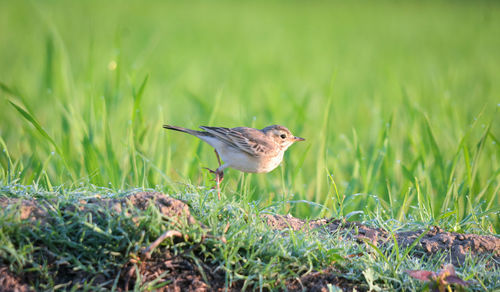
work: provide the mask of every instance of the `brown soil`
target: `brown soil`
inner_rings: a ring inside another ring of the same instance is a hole
[[[21,292],[36,291],[27,284],[22,280],[21,277],[15,275],[11,272],[9,270],[7,267],[0,267],[0,291],[12,291]]]
[[[295,292],[301,291],[324,292],[330,291],[328,288],[329,284],[333,287],[340,288],[345,291],[367,291],[366,287],[357,282],[347,279],[344,277],[342,272],[334,269],[335,268],[328,268],[321,271],[315,271],[303,276],[299,279],[290,279],[287,283],[287,290]]]
[[[439,252],[443,252],[447,253],[447,260],[452,262],[455,265],[461,265],[469,253],[472,256],[492,256],[496,262],[500,262],[500,239],[492,236],[447,232],[438,227],[434,226],[420,239],[420,252],[428,254],[435,254]],[[372,228],[358,222],[345,222],[335,219],[322,219],[310,221],[301,220],[288,215],[287,216],[273,215],[265,215],[268,225],[277,229],[291,228],[295,230],[309,230],[315,228],[323,228],[324,230],[333,234],[344,231],[348,231],[347,235],[352,238],[360,242],[367,240],[371,241],[375,245],[391,244],[393,240],[391,236],[388,232],[378,228]],[[410,245],[422,234],[423,230],[414,231],[400,232],[395,234],[399,246],[406,247]]]
[[[132,290],[137,280],[136,274],[140,274],[143,284],[152,281],[162,274],[166,285],[155,291],[223,291],[225,287],[225,275],[221,269],[217,270],[210,263],[196,262],[188,257],[170,254],[170,250],[165,250],[162,254],[151,257],[146,248],[139,259],[131,259],[121,270],[117,288],[122,291]],[[500,262],[500,239],[493,236],[486,236],[445,232],[438,227],[434,227],[423,236],[416,248],[423,255],[445,252],[452,263],[458,265],[463,263],[467,255],[476,256],[492,256],[496,262]],[[381,229],[369,227],[358,222],[345,222],[334,219],[324,219],[309,221],[298,219],[291,216],[265,215],[262,217],[270,227],[280,230],[290,228],[294,230],[302,230],[321,229],[332,234],[340,233],[348,239],[363,242],[367,240],[378,246],[392,243],[392,238],[388,232]],[[182,224],[192,224],[196,222],[185,203],[162,194],[141,192],[119,199],[92,199],[80,202],[80,211],[96,212],[94,206],[105,206],[117,212],[128,210],[125,206],[132,206],[143,211],[153,203],[169,220]],[[337,286],[348,292],[354,289],[358,291],[366,290],[367,286],[345,278],[341,272],[331,267],[322,271],[315,271],[298,278],[289,280],[285,285],[289,291],[328,291],[328,285]],[[47,224],[50,220],[47,215],[47,207],[36,201],[0,198],[0,209],[14,209],[15,213],[28,223]],[[0,291],[30,291],[29,282],[36,282],[32,275],[15,275],[7,267],[0,264]],[[409,231],[394,234],[400,246],[407,246],[412,244],[423,231]],[[171,237],[183,240],[182,235],[174,231],[170,231],[164,234],[165,238]],[[228,290],[239,291],[242,283],[236,283]],[[103,283],[108,280],[103,278],[94,280],[94,284]],[[59,283],[68,283],[68,277],[61,276]],[[195,253],[197,247],[190,249]],[[67,274],[60,271],[60,275]],[[82,279],[83,275],[76,277]]]

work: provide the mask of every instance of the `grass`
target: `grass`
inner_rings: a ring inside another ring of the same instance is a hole
[[[22,1],[0,1],[0,42],[5,45],[0,48],[0,184],[4,190],[24,186],[50,193],[63,193],[69,200],[74,190],[92,191],[103,188],[117,194],[132,189],[154,189],[176,196],[183,196],[186,185],[211,186],[212,177],[201,169],[217,163],[210,147],[191,137],[164,131],[160,126],[165,123],[194,128],[200,125],[264,127],[273,124],[283,124],[307,141],[290,147],[282,167],[266,175],[243,174],[233,170],[226,171],[223,193],[224,203],[234,202],[241,208],[251,205],[260,210],[270,207],[276,212],[306,218],[334,216],[357,220],[417,222],[423,225],[435,224],[450,231],[497,234],[500,227],[500,147],[499,108],[500,84],[497,80],[500,66],[500,6],[491,0],[475,3],[442,1],[322,2],[214,2],[194,1],[187,3],[152,1],[107,2],[95,1]],[[377,275],[383,276],[385,270],[367,263]]]
[[[338,275],[356,282],[364,288],[410,290],[424,288],[423,284],[412,279],[403,271],[410,270],[438,270],[446,255],[440,252],[429,257],[420,257],[412,245],[401,250],[397,243],[379,246],[360,244],[353,240],[346,240],[346,230],[334,233],[319,228],[310,232],[287,230],[278,231],[269,229],[260,216],[266,213],[275,213],[272,208],[261,209],[235,200],[219,201],[213,191],[200,190],[194,186],[188,186],[182,190],[182,198],[191,208],[192,214],[200,220],[195,224],[179,223],[163,216],[157,208],[149,207],[145,212],[130,208],[117,213],[99,205],[86,205],[86,212],[81,209],[81,200],[124,197],[128,192],[119,194],[100,188],[92,190],[77,190],[65,193],[40,191],[34,187],[19,187],[2,188],[2,194],[23,199],[38,199],[45,207],[52,224],[27,224],[12,207],[2,211],[0,219],[3,227],[0,236],[0,256],[13,272],[33,275],[39,290],[107,290],[103,287],[117,286],[119,273],[130,258],[139,258],[142,250],[167,230],[178,230],[187,240],[176,241],[166,240],[153,253],[153,257],[161,257],[165,253],[178,256],[194,263],[205,263],[197,265],[200,271],[225,271],[225,287],[231,287],[237,283],[241,289],[284,289],[285,280],[316,270],[332,266]],[[473,280],[470,290],[492,289],[498,288],[498,268],[487,258],[470,258],[456,271],[464,280]],[[159,275],[156,282],[143,283],[137,290],[147,291],[158,285],[165,285],[169,274]],[[59,273],[68,276],[68,282],[61,284],[55,280]],[[391,227],[397,229],[412,229],[411,225]],[[377,225],[375,219],[367,224]],[[80,281],[69,281],[79,277]]]

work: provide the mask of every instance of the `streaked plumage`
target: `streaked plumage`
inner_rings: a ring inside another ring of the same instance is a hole
[[[170,125],[164,125],[164,129],[169,129],[187,133],[197,137],[206,142],[214,148],[217,154],[225,162],[215,171],[211,171],[216,174],[216,180],[218,184],[223,176],[223,169],[230,167],[244,172],[259,173],[264,173],[269,172],[276,168],[281,162],[285,151],[295,142],[305,140],[302,138],[296,137],[285,127],[277,125],[269,126],[260,130],[252,128],[242,127],[231,128],[199,126],[203,131],[194,130]]]

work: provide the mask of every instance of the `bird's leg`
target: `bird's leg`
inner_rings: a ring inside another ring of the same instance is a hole
[[[216,155],[219,165],[219,167],[222,165],[221,162],[219,155],[217,151],[217,150],[214,149],[214,151]]]
[[[217,190],[218,196],[219,201],[221,199],[220,192],[220,183],[222,182],[224,174],[223,170],[221,170],[217,169],[215,173],[215,178]]]
[[[220,183],[222,182],[224,175],[224,174],[223,170],[220,170],[219,168],[214,171],[214,170],[205,167],[203,168],[207,170],[211,173],[215,174],[215,179],[218,196],[219,200],[220,198]],[[211,188],[214,189],[214,188],[215,187]]]
[[[215,179],[218,196],[218,197],[220,201],[220,183],[222,182],[224,175],[224,173],[222,169],[220,169],[220,168],[222,165],[218,152],[214,149],[215,155],[216,153],[217,160],[219,164],[219,168],[218,167],[214,172],[214,170],[207,168],[203,168],[209,171],[211,173],[215,174]]]
[[[222,182],[223,178],[224,175],[222,170],[219,170],[219,169],[222,165],[220,158],[217,151],[214,148],[215,155],[216,153],[217,160],[219,164],[219,168],[218,168],[215,170],[214,170],[204,167],[203,168],[207,170],[211,173],[216,175],[216,180],[217,178],[217,174],[219,177],[219,182]]]
[[[219,164],[219,169],[218,167],[215,173],[216,177],[215,178],[217,187],[218,197],[220,201],[220,183],[222,182],[224,175],[224,173],[220,166],[222,166],[219,154],[218,154],[217,150],[214,149],[215,155],[216,153],[217,160]]]
[[[219,167],[216,171],[216,176],[218,172],[219,175],[219,182],[222,182],[224,175],[223,170],[219,170],[222,165],[219,154],[218,154],[217,150],[214,149],[215,155],[216,155],[219,166]]]

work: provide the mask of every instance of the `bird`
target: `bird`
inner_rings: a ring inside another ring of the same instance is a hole
[[[285,127],[278,125],[273,125],[260,129],[245,127],[237,127],[233,128],[200,126],[201,131],[170,125],[163,125],[163,128],[186,133],[197,137],[213,147],[219,164],[218,168],[214,170],[208,168],[204,168],[214,174],[219,200],[220,198],[220,184],[223,179],[225,169],[230,168],[249,173],[267,173],[273,170],[282,162],[284,153],[290,146],[296,142],[306,140],[303,138],[295,136]],[[221,158],[224,163],[221,163]]]

